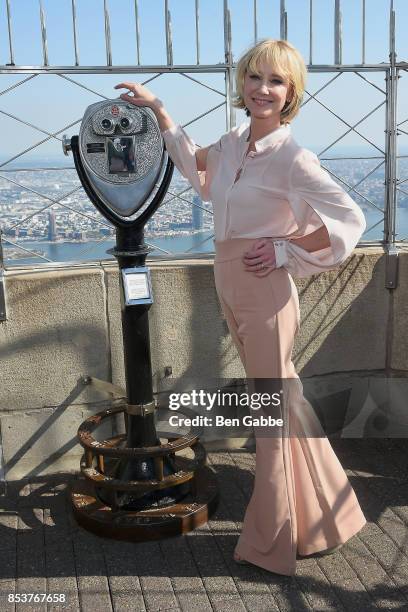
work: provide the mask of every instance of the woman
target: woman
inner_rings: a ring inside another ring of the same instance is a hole
[[[290,122],[298,113],[304,90],[307,71],[301,55],[290,43],[282,40],[264,40],[247,51],[237,64],[235,107],[246,109],[249,122],[232,129],[211,146],[199,149],[179,125],[175,125],[159,100],[141,84],[123,83],[115,87],[130,89],[121,98],[136,105],[149,106],[156,114],[170,157],[204,201],[213,202],[216,255],[214,265],[216,289],[231,333],[249,379],[279,379],[285,390],[281,408],[284,426],[279,434],[256,434],[256,469],[254,490],[245,514],[243,528],[234,553],[235,562],[250,563],[280,574],[295,575],[297,555],[326,554],[337,548],[362,528],[366,522],[354,492],[341,465],[302,393],[303,389],[291,358],[294,340],[300,321],[298,294],[292,277],[303,277],[336,268],[350,255],[366,227],[361,209],[322,168],[316,155],[296,143],[290,132]]]

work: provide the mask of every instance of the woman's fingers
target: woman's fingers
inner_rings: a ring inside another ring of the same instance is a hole
[[[270,240],[264,238],[260,238],[253,243],[250,250],[244,253],[242,260],[245,266],[245,270],[251,272],[257,276],[262,277],[267,275],[274,269],[276,269],[276,263],[274,247]]]
[[[127,89],[132,92],[136,93],[137,92],[146,92],[150,93],[148,89],[146,87],[139,83],[133,82],[123,82],[114,86],[114,89]]]
[[[255,251],[259,249],[264,247],[267,243],[267,240],[265,239],[260,239],[254,243],[253,248]]]
[[[115,85],[114,88],[115,89],[125,88],[131,90],[135,85],[135,83],[131,82],[122,82],[122,83]]]
[[[259,277],[263,277],[266,276],[272,272],[275,268],[271,267],[268,267],[263,270],[255,272],[255,276]]]
[[[114,86],[115,89],[119,89],[123,88],[128,90],[128,92],[120,94],[120,98],[135,105],[139,105],[150,106],[157,100],[156,96],[148,89],[140,83],[123,82]]]
[[[245,264],[245,269],[253,271],[255,271],[263,268],[272,265],[271,262],[267,261],[261,261],[256,263],[250,264]]]
[[[269,253],[262,253],[261,255],[258,251],[258,254],[248,254],[243,257],[244,269],[251,272],[256,273],[260,272],[262,276],[267,274],[271,269],[275,268],[275,264],[276,262],[274,256]]]
[[[267,243],[268,242],[264,239],[259,239],[251,246],[250,250],[245,253],[245,255],[249,255],[254,256],[259,255],[258,250],[263,248]]]
[[[256,272],[260,272],[264,270],[274,269],[276,266],[275,267],[275,262],[271,262],[267,261],[268,262],[262,262],[255,265],[249,266],[246,265],[244,268],[245,271],[248,271],[253,273]]]
[[[243,254],[245,255],[256,256],[262,253],[274,253],[274,248],[272,243],[268,239],[262,238],[254,242],[249,250]]]
[[[256,252],[251,252],[245,253],[243,259],[245,259],[249,261],[254,261],[264,259],[264,258],[269,256],[271,252],[266,251],[262,251],[260,250]]]
[[[131,96],[128,94],[120,94],[120,98],[135,105],[140,105],[145,103],[146,101],[142,98],[140,98],[135,96]]]
[[[125,82],[115,85],[113,89],[119,89],[123,88],[128,89],[128,93],[124,93],[120,94],[120,98],[135,105],[138,105],[144,102],[143,98],[137,95],[137,84],[129,82]],[[128,95],[132,92],[133,94],[132,96]]]
[[[275,261],[274,257],[268,254],[267,255],[263,254],[261,255],[245,256],[243,259],[243,263],[247,266],[249,267],[258,266],[261,264],[267,265],[271,265],[275,263]]]
[[[262,262],[263,260],[262,256],[257,254],[258,255],[248,255],[244,256],[243,261],[248,265],[253,265],[257,263]]]
[[[276,263],[274,247],[270,240],[264,239],[258,239],[252,246],[250,250],[245,253],[242,259],[245,267],[244,270],[250,272],[254,275],[261,278],[266,276],[276,269]]]

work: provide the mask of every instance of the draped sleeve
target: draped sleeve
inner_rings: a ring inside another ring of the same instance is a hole
[[[330,241],[330,246],[310,253],[289,240],[286,246],[289,261],[285,266],[293,277],[305,277],[337,268],[350,256],[366,228],[366,222],[363,212],[357,204],[330,176],[321,166],[318,157],[312,152],[306,149],[300,148],[295,157],[290,170],[288,200],[299,227],[310,225],[309,221],[313,217],[320,219],[320,224],[326,227]]]
[[[180,125],[176,125],[162,132],[168,154],[180,172],[188,181],[203,201],[210,201],[210,188],[212,179],[217,168],[219,155],[221,152],[221,138],[215,143],[210,146],[207,156],[206,170],[198,172],[197,167],[195,153],[199,148]]]

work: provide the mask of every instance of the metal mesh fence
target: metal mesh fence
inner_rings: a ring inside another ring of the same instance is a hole
[[[407,64],[397,60],[396,43],[397,12],[393,1],[384,0],[388,43],[382,62],[368,63],[367,43],[371,20],[378,18],[364,1],[352,3],[359,6],[359,56],[354,63],[344,63],[343,11],[349,5],[339,0],[327,3],[332,26],[331,54],[326,63],[316,63],[321,55],[316,11],[320,9],[318,0],[300,2],[247,2],[247,16],[241,3],[225,0],[206,3],[193,0],[182,4],[189,13],[190,63],[176,63],[181,54],[178,44],[180,4],[166,0],[154,7],[162,63],[151,63],[144,56],[144,35],[149,32],[146,3],[137,0],[122,5],[121,26],[126,21],[127,33],[133,45],[129,63],[120,63],[122,51],[116,51],[118,16],[113,2],[93,0],[95,15],[93,36],[99,40],[100,63],[86,63],[89,54],[84,41],[84,5],[80,1],[60,2],[25,2],[27,16],[32,18],[32,53],[29,58],[19,46],[21,2],[6,0],[0,8],[0,24],[8,46],[0,50],[8,56],[0,66],[0,130],[9,136],[4,139],[0,163],[0,224],[3,247],[3,267],[107,259],[106,251],[114,242],[114,229],[92,206],[82,188],[72,162],[66,162],[61,149],[62,134],[78,132],[83,108],[96,101],[116,96],[112,86],[120,81],[135,80],[149,84],[169,105],[171,113],[199,143],[204,133],[208,144],[244,117],[230,105],[234,82],[235,54],[242,50],[237,25],[246,20],[247,45],[266,36],[288,38],[293,19],[301,17],[310,28],[302,52],[308,63],[309,79],[298,121],[300,125],[313,122],[323,145],[316,151],[324,168],[344,187],[362,208],[367,218],[367,228],[361,243],[383,244],[389,249],[408,238],[408,168],[407,155],[398,155],[397,136],[408,137],[406,110]],[[211,205],[202,202],[179,173],[175,172],[173,182],[161,207],[146,227],[147,242],[156,249],[153,256],[167,258],[195,256],[213,251],[213,229]],[[55,13],[59,9],[63,28],[70,41],[65,47],[72,59],[69,65],[53,63],[53,56],[59,59]],[[211,48],[202,33],[210,17],[213,21]],[[338,101],[344,91],[350,92],[350,105],[340,107]],[[180,114],[180,99],[190,101]],[[264,14],[269,10],[270,26],[265,25]],[[27,64],[32,56],[38,59],[38,65]],[[51,110],[57,103],[61,110],[57,115]],[[356,137],[362,146],[355,147]],[[353,141],[353,154],[348,153]]]

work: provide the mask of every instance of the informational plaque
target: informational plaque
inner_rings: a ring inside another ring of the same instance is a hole
[[[139,267],[135,268],[126,268],[122,269],[122,273],[125,296],[126,305],[149,304],[153,304],[152,289],[151,284],[150,271],[148,267]]]

